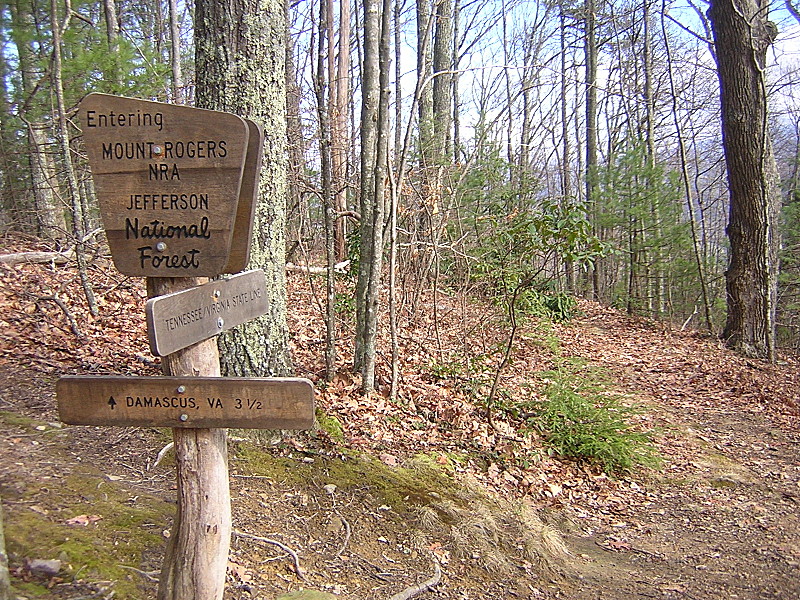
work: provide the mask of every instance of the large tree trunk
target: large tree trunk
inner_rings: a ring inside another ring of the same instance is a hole
[[[433,65],[435,76],[433,84],[433,129],[435,148],[435,160],[437,168],[441,168],[442,164],[450,154],[452,143],[452,115],[453,97],[452,80],[454,35],[453,12],[453,0],[439,0],[436,5],[436,24],[433,59]]]
[[[729,345],[748,356],[775,360],[775,319],[778,263],[777,215],[780,201],[778,179],[768,128],[766,89],[763,72],[767,49],[777,33],[775,26],[767,21],[768,2],[760,0],[713,0],[709,11],[715,43],[720,87],[723,140],[730,192],[730,211],[727,231],[731,246],[730,262],[726,277],[728,300],[728,312],[723,336]]]
[[[263,269],[267,280],[269,313],[219,336],[222,374],[241,376],[278,376],[291,374],[291,362],[288,350],[288,330],[286,322],[285,234],[287,150],[285,57],[286,25],[285,4],[280,0],[238,0],[222,3],[209,0],[197,0],[195,22],[197,90],[197,107],[226,111],[249,118],[263,126],[265,135],[263,166],[260,179],[249,268]]]
[[[348,192],[348,155],[347,150],[350,146],[347,122],[350,94],[350,21],[351,17],[349,0],[340,0],[339,27],[339,44],[336,65],[335,80],[330,78],[332,103],[329,117],[331,121],[331,161],[332,183],[335,196],[335,211],[341,216],[348,208],[347,196]],[[336,260],[341,261],[347,257],[346,238],[347,228],[345,219],[340,216],[335,220],[336,234]],[[328,50],[333,56],[333,45]],[[334,27],[331,19],[330,26]]]
[[[417,42],[417,78],[422,84],[419,91],[418,106],[419,151],[421,168],[425,168],[430,160],[428,156],[433,140],[433,91],[431,79],[433,71],[432,45],[433,18],[431,0],[416,0]]]

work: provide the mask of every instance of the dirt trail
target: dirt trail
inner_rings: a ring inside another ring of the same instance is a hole
[[[583,316],[554,330],[562,357],[582,357],[611,374],[616,389],[646,408],[664,468],[614,480],[584,466],[550,457],[538,447],[509,444],[486,424],[485,409],[452,380],[431,376],[432,357],[419,340],[434,339],[430,330],[406,330],[404,339],[404,398],[395,405],[381,396],[362,398],[347,373],[320,392],[319,404],[341,430],[303,434],[266,449],[233,441],[230,462],[235,527],[252,535],[277,539],[297,552],[306,578],[299,577],[286,553],[252,539],[234,539],[226,600],[271,600],[288,591],[312,587],[346,600],[383,600],[432,576],[435,559],[442,567],[442,582],[419,598],[458,600],[485,598],[552,598],[626,600],[631,598],[750,599],[800,600],[800,427],[798,421],[800,366],[791,360],[774,367],[736,357],[710,338],[675,331],[589,303],[581,303]],[[15,584],[24,588],[26,599],[152,598],[165,540],[174,506],[174,480],[169,456],[155,469],[152,462],[168,440],[166,432],[149,429],[57,427],[54,395],[56,376],[73,372],[155,374],[158,370],[145,349],[141,285],[98,266],[96,276],[104,311],[98,319],[87,317],[72,270],[29,265],[0,270],[0,485]],[[475,348],[490,348],[504,336],[503,322],[484,306],[463,312],[457,298],[450,307],[439,306],[438,334],[455,368],[468,332],[476,332]],[[292,340],[298,373],[314,378],[320,371],[321,321],[311,291],[299,280],[292,282]],[[520,392],[553,357],[533,336],[523,337],[504,384]],[[546,570],[527,546],[552,528],[559,529],[570,554]],[[78,553],[85,564],[66,564],[60,576],[42,581],[26,570],[31,559],[72,559]],[[83,340],[74,338],[60,306],[42,299],[57,292],[82,329]],[[416,461],[420,453],[450,477],[429,479]],[[416,319],[430,329],[433,313],[421,306]],[[68,525],[74,517],[101,516],[87,525]],[[518,457],[539,456],[524,465]]]
[[[626,493],[604,513],[590,514],[568,507],[577,526],[568,539],[583,562],[579,569],[584,579],[574,592],[576,598],[693,598],[800,599],[800,438],[791,389],[792,377],[785,381],[781,369],[745,361],[702,339],[663,333],[643,321],[627,319],[616,313],[597,308],[567,347],[576,354],[591,355],[612,370],[623,384],[647,400],[662,429],[660,445],[667,459],[663,473],[647,481],[630,484]]]

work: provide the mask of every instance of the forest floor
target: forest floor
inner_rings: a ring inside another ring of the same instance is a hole
[[[347,368],[349,354],[347,284],[343,282],[339,374],[330,384],[323,379],[324,328],[320,308],[324,280],[289,274],[289,327],[296,373],[315,382],[321,429],[253,441],[233,431],[229,455],[234,528],[225,598],[270,600],[305,588],[352,600],[412,597],[415,585],[436,582],[418,598],[565,598],[576,599],[683,598],[800,599],[800,362],[785,356],[776,366],[737,357],[712,338],[581,301],[581,314],[564,325],[528,318],[518,334],[511,363],[500,376],[501,402],[536,404],[551,373],[569,362],[577,379],[604,373],[606,392],[640,408],[635,426],[650,431],[663,464],[612,477],[593,466],[555,457],[518,412],[495,409],[492,427],[483,404],[509,332],[499,310],[456,293],[409,289],[400,322],[401,380],[397,401],[388,399],[388,346],[380,348],[379,392],[363,398]],[[59,375],[73,374],[157,375],[158,365],[147,349],[143,281],[120,276],[103,256],[92,261],[91,280],[100,304],[100,316],[89,314],[72,265],[0,265],[0,490],[13,587],[23,599],[153,598],[175,502],[174,462],[169,452],[156,460],[171,438],[163,429],[65,426],[58,422],[54,388]],[[4,252],[40,249],[31,241],[4,239]]]

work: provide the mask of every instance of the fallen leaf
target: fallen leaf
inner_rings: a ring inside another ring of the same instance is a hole
[[[397,467],[399,463],[397,457],[387,453],[382,453],[379,457],[382,462],[388,466]]]

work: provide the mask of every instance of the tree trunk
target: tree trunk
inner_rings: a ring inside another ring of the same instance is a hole
[[[453,21],[453,0],[439,0],[436,5],[436,21],[435,38],[433,52],[433,66],[435,77],[433,83],[433,131],[435,147],[435,161],[437,168],[441,167],[450,154],[452,143],[452,111],[453,99],[452,95],[453,41],[454,30]]]
[[[357,307],[357,330],[355,360],[354,367],[362,373],[362,390],[366,394],[374,389],[378,315],[383,253],[383,232],[385,208],[384,187],[388,155],[388,111],[389,29],[390,0],[384,0],[384,6],[377,0],[366,0],[364,4],[364,54],[362,70],[361,169],[361,245],[356,299]]]
[[[348,209],[347,197],[348,193],[348,158],[347,149],[350,145],[347,123],[350,85],[350,21],[351,17],[349,0],[340,0],[339,29],[339,44],[336,64],[335,83],[331,80],[333,100],[330,113],[331,125],[331,161],[332,183],[335,196],[335,212],[340,215]],[[335,246],[336,261],[343,261],[347,255],[346,238],[347,230],[347,219],[337,218],[335,222],[336,248]],[[333,55],[333,46],[328,50]]]
[[[66,215],[67,207],[61,202],[58,190],[58,180],[56,176],[56,170],[47,136],[48,126],[32,122],[28,127],[29,139],[31,148],[30,163],[35,205],[40,235],[47,239],[55,241],[61,241],[66,239],[68,234]]]
[[[335,277],[334,266],[338,258],[336,254],[337,233],[344,233],[336,227],[332,172],[333,160],[332,140],[337,138],[332,124],[331,113],[336,111],[336,102],[326,100],[326,92],[332,96],[336,95],[335,90],[328,84],[334,74],[331,62],[333,41],[332,0],[323,0],[320,4],[320,10],[315,89],[319,127],[320,175],[325,237],[326,271],[326,311],[325,315],[326,335],[325,352],[326,380],[331,381],[335,374],[336,353],[335,340]],[[326,83],[326,71],[329,75]]]
[[[595,0],[584,0],[584,23],[585,31],[584,50],[586,65],[585,69],[586,119],[586,143],[585,190],[586,204],[594,214],[595,234],[598,238],[602,236],[596,218],[600,210],[597,204],[597,143],[597,62],[596,9]],[[601,267],[601,260],[598,256],[592,264],[591,273],[592,296],[596,301],[601,299],[600,271]]]
[[[285,60],[286,56],[286,23],[285,4],[280,0],[239,0],[223,3],[206,0],[197,0],[195,22],[197,89],[197,107],[231,112],[260,123],[264,127],[265,139],[263,166],[260,177],[249,268],[260,268],[266,273],[269,313],[221,335],[218,339],[224,375],[249,376],[286,376],[291,370],[286,319],[285,233],[287,145]]]
[[[66,175],[67,189],[72,208],[72,226],[79,277],[87,302],[91,314],[96,316],[98,312],[96,301],[88,278],[85,254],[85,241],[86,230],[84,226],[84,212],[81,200],[80,191],[71,153],[62,79],[62,59],[61,36],[70,20],[71,6],[67,3],[65,20],[63,25],[58,22],[58,5],[56,0],[51,0],[51,15],[53,42],[53,60],[52,75],[53,87],[55,91],[59,141]]]
[[[295,247],[310,237],[308,229],[309,222],[308,209],[308,203],[305,196],[301,191],[301,183],[306,172],[305,159],[305,144],[301,119],[301,93],[297,81],[297,70],[295,62],[295,43],[293,37],[287,35],[287,41],[285,65],[287,116],[288,163],[287,168],[288,177],[287,206],[287,234]],[[291,260],[291,256],[287,255],[287,260]],[[284,10],[288,14],[288,7]]]
[[[422,84],[419,91],[418,104],[419,151],[421,168],[423,169],[428,166],[429,160],[428,156],[433,140],[433,92],[431,79],[433,71],[432,48],[432,33],[433,29],[431,20],[433,19],[431,0],[416,0],[417,42],[417,78]]]
[[[183,83],[180,49],[180,29],[178,17],[178,9],[177,0],[169,0],[170,49],[171,79],[172,102],[176,104],[184,104]]]
[[[561,176],[562,201],[565,205],[574,202],[572,195],[572,153],[570,143],[570,135],[568,103],[568,83],[566,29],[565,8],[562,3],[559,9],[559,20],[560,24],[559,35],[561,61],[560,88],[561,92],[560,97],[562,147]],[[566,258],[564,262],[566,290],[571,293],[576,293],[575,270],[573,259]]]
[[[775,360],[775,320],[778,262],[777,213],[780,204],[778,178],[768,127],[766,90],[763,72],[767,49],[777,34],[775,26],[767,20],[768,3],[758,0],[713,0],[709,11],[715,43],[720,89],[723,140],[730,194],[730,211],[727,231],[731,246],[730,262],[726,275],[728,311],[723,337],[730,346],[750,357]]]
[[[176,429],[173,432],[177,472],[177,510],[159,579],[158,600],[220,600],[223,595],[232,527],[227,457],[226,429]],[[219,356],[214,339],[204,341],[164,357],[162,363],[163,374],[170,376],[196,376],[215,377],[220,375]],[[148,293],[153,297],[194,287],[202,281],[195,278],[148,278]]]

